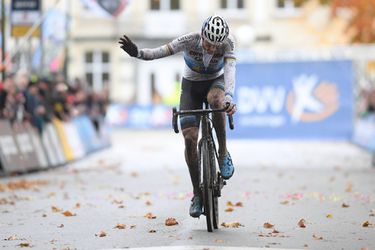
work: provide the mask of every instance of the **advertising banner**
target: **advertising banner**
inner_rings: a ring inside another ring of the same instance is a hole
[[[32,27],[38,20],[40,17],[40,12],[41,4],[40,0],[12,0],[11,7],[11,35],[14,37],[22,37],[26,35]],[[36,37],[40,37],[40,28],[38,27],[33,31],[32,36]]]
[[[333,139],[346,140],[350,139],[353,128],[353,99],[352,92],[353,70],[351,61],[310,61],[308,62],[249,63],[237,64],[237,70],[235,99],[238,110],[234,117],[235,125],[235,130],[228,133],[228,137],[237,138],[282,139]]]

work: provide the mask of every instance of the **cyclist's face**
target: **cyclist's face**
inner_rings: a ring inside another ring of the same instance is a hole
[[[214,54],[214,53],[216,50],[218,46],[211,43],[205,39],[203,39],[202,45],[204,49],[205,50],[206,50],[208,54]]]

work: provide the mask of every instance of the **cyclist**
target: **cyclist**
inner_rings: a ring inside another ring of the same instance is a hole
[[[180,110],[201,109],[204,102],[206,99],[212,108],[221,108],[226,107],[226,114],[231,115],[236,112],[236,106],[233,101],[233,96],[235,84],[235,73],[236,59],[234,53],[235,46],[233,37],[229,33],[229,28],[227,23],[221,16],[213,15],[204,22],[200,32],[195,32],[184,35],[177,38],[171,42],[160,47],[152,49],[138,49],[136,45],[125,35],[120,39],[121,48],[131,56],[145,60],[151,60],[166,57],[180,52],[184,53],[185,66],[182,81],[180,101]],[[199,132],[199,116],[191,115],[187,115],[180,118],[180,123],[185,143],[185,159],[188,166],[193,188],[194,195],[192,201],[189,212],[192,217],[200,217],[202,210],[202,206],[201,195],[199,186],[200,178],[197,144]],[[227,149],[226,142],[226,121],[224,113],[213,113],[213,122],[217,136],[219,145],[219,164],[221,175],[224,179],[228,179],[234,174],[234,168],[231,157]]]

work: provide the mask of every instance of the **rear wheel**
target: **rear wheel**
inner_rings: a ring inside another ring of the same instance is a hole
[[[201,146],[201,168],[203,171],[202,191],[203,197],[204,209],[204,213],[206,217],[207,228],[208,232],[212,232],[214,228],[214,206],[213,191],[212,178],[211,165],[210,167],[211,161],[210,153],[209,149],[208,142],[203,142]]]

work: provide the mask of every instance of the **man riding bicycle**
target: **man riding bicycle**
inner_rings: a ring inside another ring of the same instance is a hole
[[[212,108],[216,109],[226,107],[226,114],[231,115],[236,112],[236,106],[233,101],[233,97],[235,84],[235,73],[236,59],[234,53],[235,46],[233,37],[229,33],[229,28],[226,21],[217,14],[208,18],[204,23],[200,32],[195,32],[184,35],[177,38],[171,42],[160,47],[152,49],[138,49],[136,45],[125,35],[120,39],[121,48],[132,57],[136,57],[145,60],[150,60],[157,59],[172,55],[182,51],[184,52],[185,67],[182,81],[180,101],[180,110],[184,110],[201,109],[204,102],[207,101]],[[193,188],[194,197],[193,197],[189,212],[192,217],[199,217],[202,212],[202,201],[199,184],[200,178],[197,141],[198,143],[200,117],[193,115],[187,115],[180,118],[180,124],[184,138],[185,144],[185,159],[188,166]],[[215,113],[213,116],[213,122],[217,136],[219,145],[219,164],[221,175],[224,179],[228,179],[234,174],[234,168],[231,157],[227,149],[226,142],[226,121],[224,113]]]

